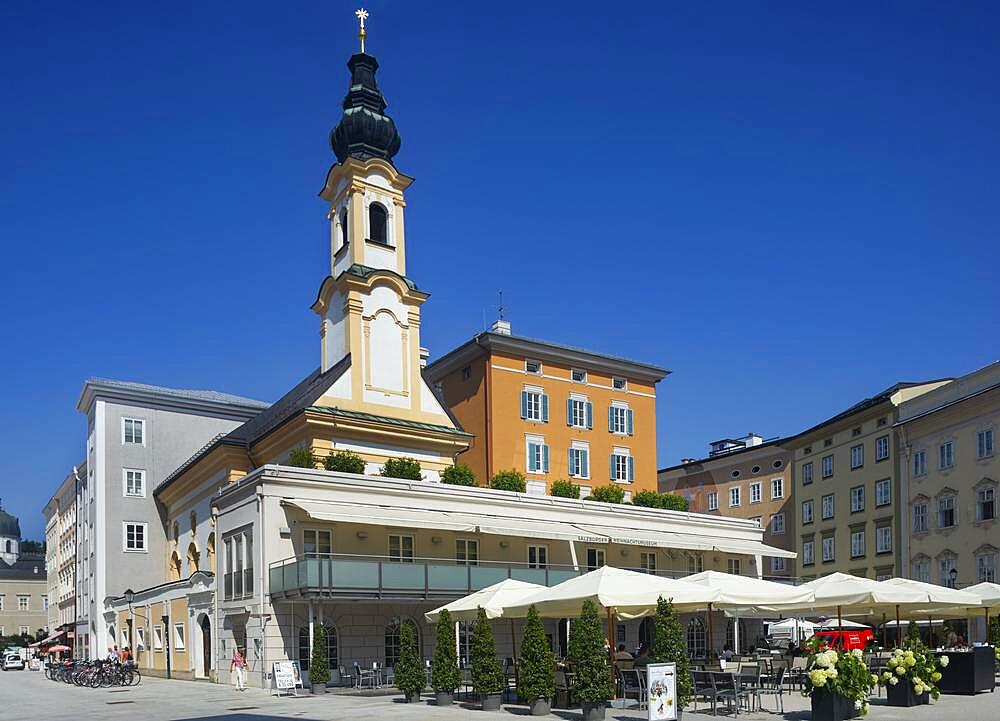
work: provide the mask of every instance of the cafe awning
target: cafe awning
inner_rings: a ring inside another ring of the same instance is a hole
[[[605,537],[607,542],[628,545],[635,545],[685,550],[710,551],[743,555],[758,555],[772,557],[795,558],[797,553],[769,546],[756,540],[726,539],[709,536],[702,536],[644,529],[617,528],[587,524],[577,526],[583,530],[598,537]]]

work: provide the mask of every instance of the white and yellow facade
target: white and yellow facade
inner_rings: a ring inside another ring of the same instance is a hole
[[[86,474],[86,463],[83,461],[66,476],[42,511],[46,520],[46,556],[48,629],[54,630],[64,626],[69,630],[68,641],[75,637],[76,605],[77,530],[76,507],[76,486],[78,477]],[[74,643],[66,643],[72,647]]]

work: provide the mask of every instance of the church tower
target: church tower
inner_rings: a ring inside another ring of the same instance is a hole
[[[405,191],[414,180],[398,171],[393,160],[401,145],[399,132],[386,111],[387,103],[376,81],[377,60],[365,51],[365,11],[359,11],[361,50],[349,59],[350,82],[340,121],[330,134],[330,145],[336,157],[319,195],[327,202],[330,231],[330,274],[322,283],[312,309],[320,316],[321,366],[323,373],[349,362],[349,369],[336,371],[338,377],[321,402],[340,408],[455,429],[455,424],[424,381],[421,373],[420,308],[428,296],[406,274]]]

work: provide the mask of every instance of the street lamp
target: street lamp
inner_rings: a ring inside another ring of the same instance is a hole
[[[957,579],[958,573],[956,568],[952,568],[949,572],[950,585],[953,589],[957,587]]]
[[[130,650],[134,643],[133,638],[133,624],[134,626],[132,604],[134,599],[135,593],[131,588],[125,590],[124,596],[129,608],[129,616],[127,620],[128,628],[128,640],[130,652],[135,652]]]

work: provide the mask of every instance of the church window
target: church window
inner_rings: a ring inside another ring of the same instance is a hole
[[[342,243],[342,247],[347,247],[349,243],[348,216],[347,209],[343,209],[340,214],[340,220]]]
[[[374,202],[369,205],[369,239],[375,242],[384,244],[388,244],[387,227],[387,219],[388,215],[384,206],[379,203]]]

